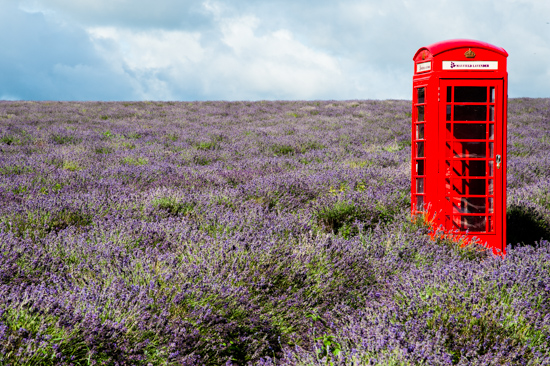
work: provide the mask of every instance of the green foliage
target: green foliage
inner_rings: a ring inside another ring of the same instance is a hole
[[[83,213],[77,210],[63,209],[63,210],[51,212],[39,211],[28,212],[25,214],[16,214],[12,216],[5,217],[3,221],[17,235],[23,237],[30,237],[33,239],[43,237],[52,232],[57,232],[71,226],[76,227],[81,227],[89,225],[93,222],[91,215]]]
[[[215,148],[215,143],[211,141],[207,142],[201,142],[196,145],[197,149],[202,150],[210,150]]]
[[[332,206],[324,207],[316,213],[317,219],[325,228],[329,232],[337,233],[342,230],[344,232],[348,233],[351,229],[351,224],[361,216],[361,212],[353,203],[344,201],[337,201]]]
[[[0,142],[1,142],[7,145],[16,145],[21,143],[21,142],[20,138],[14,135],[5,135],[0,138]]]
[[[228,208],[235,208],[235,205],[231,198],[227,196],[222,194],[223,195],[217,195],[213,197],[212,196],[212,201],[214,204],[224,206]]]
[[[402,150],[407,147],[411,146],[411,142],[408,140],[404,141],[402,141],[396,142],[398,141],[393,141],[392,143],[387,145],[383,147],[383,150],[390,152],[397,152]]]
[[[107,130],[107,131],[102,132],[102,135],[106,138],[110,138],[114,137],[114,135],[111,131]]]
[[[144,165],[148,164],[149,160],[147,158],[143,158],[139,157],[138,158],[132,157],[126,157],[122,159],[122,162],[123,164],[136,166]]]
[[[184,202],[178,201],[174,198],[164,197],[165,198],[160,198],[153,201],[151,205],[158,207],[158,209],[165,211],[169,214],[173,216],[184,215],[188,215],[192,213],[195,209],[196,203],[192,202]]]
[[[260,322],[249,320],[258,314],[250,312],[250,308],[245,308],[236,296],[220,296],[220,294],[211,294],[207,296],[195,294],[188,294],[184,299],[170,308],[170,318],[175,319],[185,319],[193,324],[194,328],[199,329],[200,337],[197,341],[196,354],[201,355],[206,365],[217,365],[222,360],[229,360],[239,365],[244,365],[251,361],[253,357],[250,351],[253,346],[257,347],[261,343],[264,349],[271,347],[271,352],[280,352],[279,340],[281,335],[277,330],[270,327],[268,321]],[[205,319],[194,319],[192,314],[195,309],[207,309],[211,316]],[[262,333],[262,338],[257,337]],[[266,331],[268,326],[270,331]]]
[[[13,364],[29,366],[34,365],[52,366],[61,364],[84,365],[96,364],[101,365],[111,364],[113,360],[121,360],[120,350],[113,349],[111,344],[94,343],[90,344],[85,340],[78,327],[65,327],[61,325],[59,317],[42,312],[38,313],[26,308],[9,309],[0,316],[0,324],[6,324],[5,337],[10,340],[3,348],[4,353],[0,355],[0,364]],[[139,330],[137,326],[128,322],[128,329],[121,337],[117,338],[117,342],[124,343],[131,345],[135,344],[146,345],[138,354],[144,357],[143,363],[137,364],[165,364],[168,358],[167,346],[162,346],[163,340],[153,332]],[[24,340],[29,338],[37,340],[31,344],[33,357],[22,359],[18,354]]]
[[[38,314],[23,308],[17,309],[9,309],[3,313],[1,320],[7,327],[7,333],[6,338],[10,339],[4,350],[4,354],[0,356],[0,363],[13,361],[17,360],[17,364],[22,365],[57,365],[63,361],[71,361],[76,365],[82,365],[87,364],[89,351],[89,347],[79,336],[77,329],[70,330],[57,326],[58,321],[57,317],[44,314]],[[34,349],[33,355],[30,359],[20,360],[17,355],[22,342],[23,338],[33,338],[37,340],[32,346]]]
[[[445,247],[450,251],[458,254],[461,259],[467,261],[480,261],[486,258],[491,255],[489,251],[485,247],[481,245],[476,241],[469,243],[465,245],[464,241],[466,238],[455,233],[454,237],[439,237],[434,240],[434,244]]]
[[[113,152],[115,150],[111,147],[101,146],[103,147],[97,147],[94,149],[95,153],[100,154],[109,154]]]
[[[326,146],[318,142],[314,141],[309,141],[302,144],[301,144],[300,148],[300,152],[303,153],[304,153],[311,150],[318,150],[326,148]]]
[[[63,169],[66,170],[73,171],[77,171],[82,169],[78,163],[77,162],[69,161],[64,161],[63,165]]]
[[[12,188],[11,192],[12,191],[15,194],[22,194],[27,192],[28,191],[28,187],[25,185],[19,185],[16,187]]]
[[[384,197],[385,201],[377,201],[374,205],[370,202],[350,199],[346,198],[348,193],[359,192],[364,192],[368,187],[362,182],[356,182],[353,187],[349,187],[347,183],[342,183],[339,188],[330,187],[329,193],[336,198],[320,205],[314,211],[314,217],[315,221],[323,231],[340,235],[346,239],[358,234],[358,227],[355,223],[360,223],[364,230],[375,227],[378,224],[388,224],[394,221],[396,216],[400,214],[404,208],[409,206],[410,202],[409,194],[408,190],[394,192],[392,196]]]
[[[316,350],[318,355],[323,358],[331,355],[338,356],[341,354],[342,348],[341,344],[336,341],[336,337],[332,335],[323,334],[322,336],[315,338],[315,341],[321,341],[323,347]]]
[[[52,139],[56,144],[61,145],[75,144],[81,141],[81,139],[74,137],[75,136],[56,134],[51,135]]]
[[[341,355],[342,351],[342,347],[341,343],[337,341],[335,336],[325,332],[320,336],[314,338],[314,342],[320,342],[321,346],[320,348],[315,347],[317,359],[322,358],[326,358],[330,359],[333,355],[337,357]],[[306,315],[307,318],[310,318],[313,323],[312,326],[322,324],[326,329],[326,322],[321,316],[314,312]],[[332,366],[333,362],[329,360],[329,364]]]
[[[550,190],[546,189],[547,190],[540,190],[536,196],[531,197],[532,201],[544,208],[546,210],[550,213]]]
[[[40,189],[40,193],[43,194],[49,194],[53,192],[53,193],[57,193],[66,185],[62,183],[55,183],[50,187],[46,186],[42,186]]]
[[[142,134],[137,132],[130,132],[124,135],[130,139],[138,139],[142,138]]]
[[[27,166],[11,165],[9,166],[4,166],[0,167],[0,175],[19,175],[27,173],[32,172],[32,169]]]
[[[515,142],[512,144],[513,148],[508,150],[510,151],[507,153],[511,156],[524,157],[528,156],[532,153],[532,149],[527,145],[521,142]]]
[[[477,348],[477,354],[481,356],[499,346],[505,340],[509,347],[520,347],[528,345],[534,347],[544,344],[548,335],[538,330],[523,317],[515,315],[512,303],[513,299],[511,294],[516,292],[512,289],[498,289],[493,293],[489,292],[482,296],[472,293],[457,292],[458,289],[434,287],[425,287],[420,295],[424,301],[426,311],[430,310],[430,316],[427,322],[427,326],[434,331],[444,329],[446,333],[446,338],[444,344],[447,352],[453,356],[453,363],[465,362],[461,350],[471,345],[472,340],[476,340]]]
[[[288,155],[293,155],[295,152],[295,148],[289,145],[283,144],[274,144],[269,147],[275,156]]]
[[[195,144],[196,149],[201,150],[215,150],[220,148],[220,144],[224,139],[223,135],[211,134],[210,135],[210,141],[203,141],[196,143]]]
[[[275,364],[339,364],[422,365],[419,346],[436,350],[426,363],[448,363],[447,353],[457,365],[485,362],[491,349],[513,356],[490,361],[499,364],[516,363],[533,364],[546,357],[548,295],[546,246],[508,250],[508,257],[495,259],[477,246],[461,247],[456,241],[443,237],[430,241],[428,223],[410,222],[409,121],[401,122],[411,105],[403,101],[353,102],[221,103],[177,103],[174,109],[158,103],[125,103],[127,108],[115,108],[107,103],[87,103],[88,115],[80,119],[81,104],[67,109],[62,117],[38,119],[61,110],[40,104],[35,118],[3,120],[4,124],[18,122],[0,132],[0,147],[6,158],[0,169],[6,203],[0,222],[2,270],[0,280],[8,295],[0,309],[0,364],[42,365],[193,364],[220,365],[228,361],[240,365],[260,363],[259,357],[270,356]],[[550,225],[550,194],[546,193],[548,167],[535,161],[545,153],[539,149],[533,159],[515,159],[512,165],[532,180],[528,191],[518,192],[524,182],[513,172],[511,196],[522,196],[522,207],[509,206],[508,228],[547,235]],[[538,126],[521,141],[513,136],[511,150],[527,152],[532,140],[547,142]],[[75,146],[62,135],[56,142],[51,133],[86,136],[85,145]],[[78,135],[72,129],[59,130],[79,118]],[[400,104],[399,110],[383,110],[376,106]],[[26,347],[26,360],[17,357],[20,347]],[[28,128],[34,136],[28,139],[20,128]],[[169,117],[161,118],[160,107],[165,108]],[[116,151],[116,156],[98,156]]]
[[[210,164],[213,161],[209,157],[200,155],[197,155],[193,157],[193,162],[196,164],[203,166]]]
[[[174,134],[169,134],[165,136],[170,140],[176,142],[174,141],[178,141],[179,137],[177,134],[173,133]]]

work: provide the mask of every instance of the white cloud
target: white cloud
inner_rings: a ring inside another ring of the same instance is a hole
[[[216,22],[219,32],[219,41],[205,45],[201,45],[201,34],[182,31],[150,30],[144,31],[111,27],[92,27],[88,31],[98,50],[112,63],[131,70],[139,82],[144,85],[142,92],[145,99],[176,99],[187,96],[193,88],[200,99],[212,96],[223,99],[253,99],[257,96],[268,98],[272,96],[287,99],[316,99],[327,98],[337,89],[343,90],[347,88],[342,81],[342,71],[338,61],[333,57],[304,45],[294,38],[291,32],[284,28],[258,35],[259,18],[248,15],[236,18],[224,17],[215,5],[210,3],[207,7],[215,12]],[[106,41],[111,47],[104,47]]]
[[[1,94],[0,96],[0,100],[7,101],[14,101],[21,100],[21,98],[8,94]]]
[[[142,99],[210,100],[215,99],[326,99],[409,98],[412,76],[412,57],[418,48],[444,39],[461,38],[479,39],[505,48],[509,53],[510,96],[550,96],[550,39],[546,36],[550,30],[549,18],[550,3],[542,0],[466,0],[462,1],[438,0],[344,0],[337,2],[325,0],[310,1],[280,0],[265,2],[246,0],[160,0],[153,2],[146,0],[19,0],[0,0],[0,40],[5,51],[0,64],[6,72],[0,75],[0,94],[25,98]]]
[[[80,27],[69,22],[61,22],[41,12],[32,12],[21,10],[16,2],[0,1],[0,42],[3,48],[0,60],[0,94],[4,98],[12,98],[16,96],[23,99],[42,100],[98,100],[129,99],[135,98],[133,81],[123,72],[114,69],[99,56],[95,52],[86,32]]]
[[[307,46],[296,40],[289,30],[281,29],[261,35],[257,35],[257,28],[260,22],[256,17],[248,17],[226,19],[222,20],[221,27],[223,35],[222,39],[225,44],[231,48],[232,52],[226,56],[234,59],[232,75],[240,75],[242,87],[249,87],[248,93],[257,91],[263,94],[271,90],[277,90],[280,96],[288,98],[303,98],[308,99],[325,97],[336,89],[342,89],[342,71],[337,59],[327,54]]]
[[[202,61],[204,56],[204,51],[200,44],[200,34],[180,31],[155,30],[146,32],[142,31],[135,31],[111,27],[97,27],[95,28],[89,28],[88,31],[94,41],[100,41],[105,39],[114,41],[120,48],[120,52],[126,63],[132,70],[169,68],[175,65],[184,65],[187,63],[197,63]]]

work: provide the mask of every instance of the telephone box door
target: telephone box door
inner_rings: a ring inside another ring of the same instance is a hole
[[[503,176],[504,168],[502,139],[503,133],[503,81],[499,79],[440,79],[439,121],[445,121],[439,124],[439,176],[441,183],[437,185],[444,191],[438,194],[442,210],[445,214],[445,227],[449,229],[477,236],[482,242],[493,248],[501,248],[503,225],[503,199],[505,192]]]

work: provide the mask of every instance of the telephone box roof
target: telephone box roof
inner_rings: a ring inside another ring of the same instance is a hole
[[[509,55],[503,48],[499,47],[493,45],[488,43],[475,40],[461,39],[453,39],[455,40],[450,40],[438,42],[425,47],[420,48],[416,53],[413,58],[414,61],[421,50],[427,50],[434,56],[443,52],[454,49],[458,48],[469,47],[481,48],[489,50],[500,54],[506,57]]]

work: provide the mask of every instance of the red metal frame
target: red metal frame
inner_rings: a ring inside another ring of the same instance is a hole
[[[506,132],[507,82],[506,59],[508,55],[504,49],[482,42],[470,40],[451,40],[418,49],[414,59],[412,128],[411,191],[412,213],[427,215],[434,219],[435,226],[446,232],[465,237],[467,242],[475,240],[492,249],[494,253],[504,255],[506,248]]]

